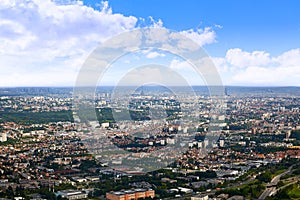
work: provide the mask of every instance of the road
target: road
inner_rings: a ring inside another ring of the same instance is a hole
[[[293,165],[289,167],[288,170],[274,177],[267,185],[268,186],[262,194],[260,195],[259,200],[263,200],[267,197],[273,194],[276,194],[277,190],[276,191],[276,186],[280,180],[281,177],[291,172],[292,169],[294,165]],[[252,176],[252,177],[244,181],[236,183],[230,184],[226,187],[229,188],[233,188],[250,183],[250,182],[254,181],[256,176]],[[169,199],[183,200],[187,198],[189,198],[193,196],[198,196],[194,194],[186,194],[181,197],[177,198],[171,198]],[[215,194],[217,190],[215,189],[210,190],[212,191],[207,192],[203,192],[200,194],[213,195]],[[275,187],[272,187],[273,186]]]
[[[300,176],[295,176],[297,177],[293,177],[287,180],[291,180],[293,181],[275,190],[272,194],[273,195],[275,195],[278,191],[283,189],[291,185],[296,184],[299,180]]]
[[[273,193],[276,189],[276,187],[269,187],[271,188],[266,188],[262,194],[260,195],[259,200],[263,200],[267,197],[271,195],[271,193]]]
[[[291,172],[292,169],[294,165],[293,165],[289,167],[288,170],[276,176],[272,179],[270,183],[267,184],[267,187],[261,195],[260,194],[259,200],[263,200],[267,197],[276,192],[276,186],[280,180],[281,177]]]

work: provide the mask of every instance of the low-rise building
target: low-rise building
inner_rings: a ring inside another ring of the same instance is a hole
[[[110,192],[106,193],[106,198],[109,200],[135,200],[143,198],[149,198],[147,197],[154,198],[155,194],[155,191],[151,189],[134,189],[132,190],[127,190],[114,192]]]
[[[56,192],[57,196],[61,196],[63,198],[67,198],[68,200],[79,199],[83,199],[88,197],[88,194],[82,191],[76,190],[60,190],[62,191],[58,191],[57,194]]]

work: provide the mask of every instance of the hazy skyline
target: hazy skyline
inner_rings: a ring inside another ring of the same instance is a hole
[[[62,0],[53,1],[49,0],[2,0],[0,4],[0,58],[1,62],[0,87],[27,86],[73,86],[79,70],[88,55],[103,41],[125,31],[129,31],[141,27],[161,27],[177,31],[192,39],[205,49],[214,62],[225,85],[262,86],[300,86],[300,37],[300,14],[297,9],[300,5],[298,1],[227,1],[200,1],[176,2],[167,0],[162,2],[157,0],[142,2],[130,0],[126,1],[114,0],[104,2],[89,0],[82,1]],[[163,59],[162,63],[177,69],[186,75],[187,64],[176,58],[166,56],[160,52],[144,52],[147,59]],[[106,85],[114,84],[113,76],[108,74]]]

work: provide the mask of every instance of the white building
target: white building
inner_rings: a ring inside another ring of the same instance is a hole
[[[204,142],[204,148],[206,148],[209,144],[209,140],[207,139],[205,139]]]
[[[7,135],[4,131],[1,135],[0,140],[0,142],[6,142],[7,140]]]
[[[166,142],[168,143],[166,144],[175,144],[175,139],[173,138],[167,138]]]
[[[101,123],[101,127],[104,128],[108,128],[109,126],[109,122],[104,122],[106,123]]]
[[[88,194],[84,192],[77,190],[61,190],[63,191],[59,191],[56,193],[58,197],[59,195],[63,198],[66,198],[70,200],[77,199],[83,199],[88,197]]]
[[[219,145],[220,147],[224,147],[225,142],[222,138],[220,141],[219,139]]]
[[[179,187],[177,188],[181,191],[179,192],[187,193],[191,193],[194,191],[192,189],[188,188]]]
[[[191,197],[191,200],[209,200],[209,196],[207,195],[203,195],[199,196]]]

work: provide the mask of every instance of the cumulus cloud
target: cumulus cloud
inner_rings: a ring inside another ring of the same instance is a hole
[[[299,81],[298,81],[300,77],[300,66],[298,67],[284,66],[281,66],[273,68],[253,67],[249,67],[244,71],[242,71],[236,74],[232,79],[233,83],[239,84],[252,85],[259,85],[266,86],[270,85],[279,86],[300,86]]]
[[[231,64],[238,67],[243,67],[261,65],[267,65],[271,63],[272,61],[269,53],[262,51],[245,52],[238,48],[234,48],[236,49],[229,49],[226,54],[226,60]]]
[[[225,58],[219,57],[213,57],[211,58],[216,67],[219,71],[220,73],[224,72],[228,72],[231,68],[228,67],[228,63]]]
[[[213,58],[214,62],[227,85],[259,85],[266,86],[270,85],[279,86],[300,86],[300,82],[298,81],[300,77],[300,49],[293,49],[282,53],[281,55],[273,57],[268,52],[260,51],[247,52],[237,48],[235,49],[229,49],[226,54],[225,58]]]
[[[111,37],[120,33],[140,27],[150,27],[163,28],[163,23],[161,19],[156,20],[150,16],[146,20],[133,16],[128,16],[118,13],[114,13],[107,2],[102,2],[98,9],[83,5],[82,1],[76,0],[0,0],[0,55],[1,63],[0,86],[45,85],[73,85],[78,71],[80,67],[91,51],[100,43]],[[189,30],[181,32],[198,42],[202,45],[211,43],[215,41],[215,32],[210,28],[194,30]],[[159,56],[163,56],[154,52],[147,55],[150,59]]]
[[[149,19],[151,23],[150,27],[155,28],[163,28],[163,23],[161,19],[158,19],[157,21],[151,16],[149,16]]]
[[[9,5],[4,2],[0,3],[0,16],[1,20],[0,25],[0,31],[1,43],[10,45],[11,52],[16,54],[30,52],[40,49],[53,52],[53,56],[66,56],[71,55],[81,50],[85,50],[90,46],[111,36],[119,33],[125,30],[129,30],[135,27],[138,18],[131,16],[124,16],[120,14],[113,14],[111,9],[108,6],[107,2],[103,3],[102,10],[97,10],[83,5],[79,2],[65,5],[61,5],[50,0],[33,0],[27,1],[17,0]],[[21,47],[18,39],[25,41]]]
[[[45,81],[50,79],[57,80],[57,85],[64,81],[59,81],[57,75],[63,73],[66,75],[62,77],[69,80],[74,80],[76,76],[76,70],[90,51],[98,45],[102,41],[116,34],[135,28],[138,19],[136,17],[113,13],[107,2],[102,3],[102,8],[98,10],[85,6],[79,1],[71,1],[63,4],[49,0],[16,0],[14,1],[0,1],[0,48],[1,64],[0,68],[5,76],[1,76],[0,85],[14,86],[19,85],[39,85],[56,84],[52,81]],[[14,77],[31,77],[25,78],[17,79],[11,83],[11,78],[14,73]],[[39,83],[35,82],[39,77],[44,77]],[[51,73],[55,69],[58,73]],[[32,76],[34,73],[36,77]]]
[[[0,0],[0,57],[1,63],[0,86],[12,86],[73,85],[79,69],[90,52],[102,42],[115,35],[140,27],[165,28],[161,19],[156,20],[150,16],[146,20],[133,16],[128,16],[118,13],[114,13],[107,2],[103,2],[98,9],[86,6],[81,1],[69,0]],[[293,85],[300,86],[300,49],[292,49],[277,56],[273,56],[267,51],[245,51],[240,48],[228,49],[224,57],[212,58],[225,84],[232,85]],[[222,28],[218,24],[215,27],[207,27],[196,29],[183,30],[180,33],[191,39],[201,46],[216,43],[216,35],[215,28]],[[174,59],[169,66],[187,77],[194,73],[186,73],[193,67],[187,62]],[[149,43],[161,40],[168,39],[167,30],[149,38]],[[162,53],[154,51],[145,52],[146,58],[154,58],[168,56]],[[131,40],[119,41],[126,46],[131,46]],[[188,43],[183,43],[181,47],[192,48]],[[131,37],[138,38],[137,34]]]
[[[182,34],[196,42],[198,45],[202,46],[216,42],[216,34],[214,30],[210,27],[207,27],[203,29],[199,29],[201,28],[194,30],[195,29],[191,29],[179,32]]]
[[[285,52],[279,56],[274,58],[273,60],[276,62],[277,62],[282,65],[291,66],[299,66],[300,64],[300,49],[293,49],[286,52]]]

